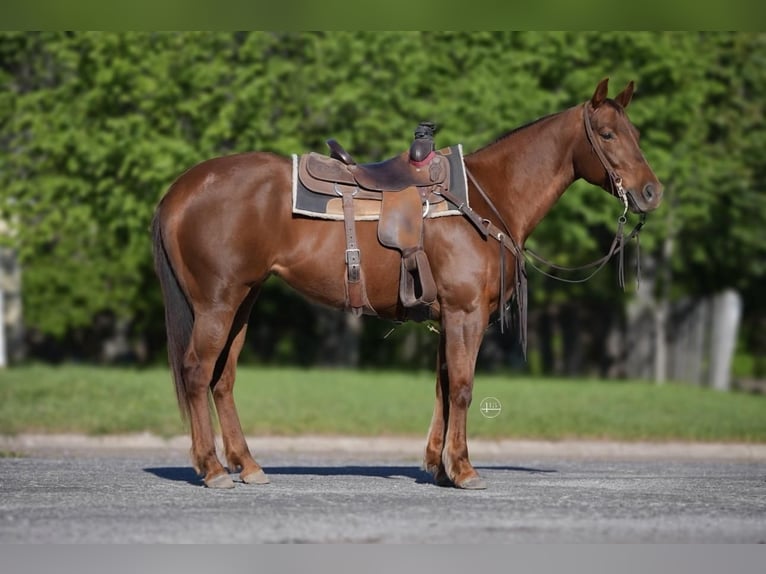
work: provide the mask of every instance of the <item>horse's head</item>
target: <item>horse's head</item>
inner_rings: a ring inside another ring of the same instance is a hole
[[[578,176],[595,185],[599,185],[624,200],[632,211],[642,213],[654,210],[660,205],[664,189],[647,162],[639,146],[639,132],[631,123],[625,112],[632,98],[634,87],[632,80],[614,99],[607,98],[608,82],[607,78],[599,83],[592,97],[583,107],[583,120],[587,136],[584,146],[576,154],[576,170]]]

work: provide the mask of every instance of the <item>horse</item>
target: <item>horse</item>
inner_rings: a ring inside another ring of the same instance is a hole
[[[265,280],[274,274],[309,300],[341,310],[347,307],[344,223],[294,216],[291,195],[293,171],[290,157],[268,152],[253,151],[208,159],[183,172],[172,184],[158,204],[152,222],[154,266],[163,292],[169,360],[180,410],[191,430],[191,463],[208,488],[233,488],[232,472],[247,484],[266,484],[270,480],[248,449],[233,397],[237,361],[244,342],[251,309]],[[621,199],[632,212],[644,214],[659,207],[664,189],[639,148],[639,133],[625,114],[635,89],[632,80],[614,99],[608,98],[608,80],[604,78],[587,101],[515,129],[464,157],[471,207],[470,217],[442,217],[425,220],[422,240],[437,289],[436,299],[430,306],[430,315],[439,326],[434,405],[422,463],[436,484],[466,489],[482,489],[488,486],[469,461],[466,421],[471,402],[477,354],[490,318],[515,294],[518,265],[504,264],[497,251],[506,252],[510,262],[524,256],[518,249],[566,189],[579,177]],[[401,254],[380,244],[373,221],[358,221],[357,236],[369,303],[380,318],[396,319],[399,308],[398,293]],[[211,414],[213,406],[218,415],[227,470],[217,456]]]

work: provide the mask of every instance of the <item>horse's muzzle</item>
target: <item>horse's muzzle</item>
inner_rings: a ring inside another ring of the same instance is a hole
[[[636,191],[632,189],[627,190],[627,197],[631,211],[638,213],[644,213],[655,210],[661,203],[664,189],[661,183],[658,182],[654,183],[647,183],[642,189],[640,193],[636,193]]]
[[[655,207],[659,204],[662,198],[663,192],[663,188],[662,184],[658,183],[656,185],[652,183],[648,183],[642,190],[642,194],[644,199],[649,205],[653,205]]]

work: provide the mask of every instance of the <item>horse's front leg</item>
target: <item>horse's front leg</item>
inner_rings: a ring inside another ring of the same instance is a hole
[[[467,444],[467,413],[472,400],[475,364],[487,321],[487,313],[479,308],[470,312],[442,310],[442,336],[444,340],[444,358],[446,362],[447,384],[442,386],[442,391],[448,390],[448,397],[444,402],[446,429],[441,458],[445,474],[456,487],[468,489],[486,489],[486,484],[473,467],[469,459]]]
[[[446,473],[442,458],[449,413],[449,405],[448,401],[449,393],[449,381],[445,356],[445,337],[443,331],[440,335],[437,355],[436,376],[436,396],[432,418],[428,434],[423,464],[423,469],[432,474],[436,483],[440,485],[448,485],[452,484]]]

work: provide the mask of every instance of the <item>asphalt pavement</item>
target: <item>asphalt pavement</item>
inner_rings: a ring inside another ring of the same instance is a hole
[[[233,490],[219,491],[204,488],[189,464],[184,440],[134,444],[74,438],[34,442],[18,438],[0,443],[0,542],[5,543],[445,543],[574,543],[597,542],[648,543],[766,543],[766,458],[759,449],[716,448],[712,445],[687,446],[685,456],[670,445],[666,449],[604,443],[566,448],[509,442],[493,450],[477,442],[471,460],[489,484],[485,491],[466,491],[435,486],[419,467],[419,441],[374,449],[368,439],[335,439],[335,449],[330,439],[279,444],[257,456],[273,482],[267,485],[247,485],[238,482]]]

